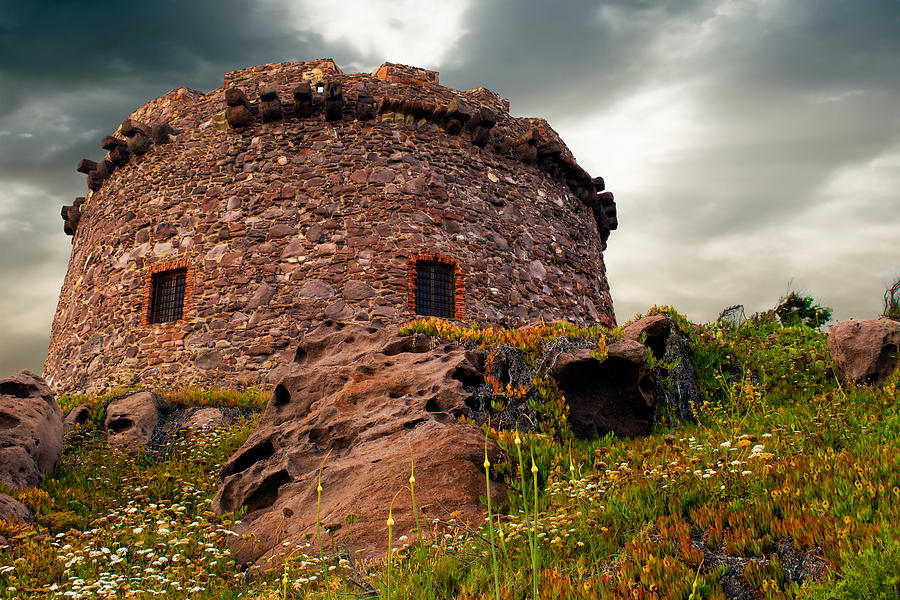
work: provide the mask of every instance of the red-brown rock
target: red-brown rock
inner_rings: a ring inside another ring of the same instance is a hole
[[[12,522],[21,522],[29,520],[32,516],[31,510],[26,506],[17,500],[6,494],[0,493],[0,520]],[[0,536],[0,543],[2,540],[2,536]],[[1,542],[0,546],[4,545]]]
[[[146,391],[140,391],[112,401],[107,407],[104,425],[108,432],[108,443],[113,446],[129,453],[138,453],[146,449],[160,416],[160,401],[154,393]]]
[[[234,538],[233,547],[239,562],[265,567],[305,542],[303,534],[315,531],[317,471],[324,464],[320,521],[345,525],[335,536],[336,548],[363,549],[370,557],[385,553],[387,509],[393,497],[394,539],[414,528],[409,485],[411,451],[415,461],[417,505],[432,504],[431,515],[447,519],[456,510],[460,521],[482,522],[484,510],[478,499],[485,494],[483,462],[485,438],[477,427],[458,423],[457,416],[463,414],[474,386],[482,382],[476,353],[449,344],[432,350],[430,337],[398,335],[398,329],[335,324],[320,326],[300,341],[292,374],[277,386],[256,430],[222,468],[222,483],[212,505],[219,512],[233,511],[245,504],[249,508],[235,532],[254,535],[252,541]],[[498,501],[505,492],[502,483],[492,482],[492,494]],[[345,517],[351,513],[359,516],[352,528],[346,527]],[[492,442],[487,447],[492,460],[499,450]]]
[[[654,402],[654,382],[646,364],[644,346],[635,341],[623,339],[610,345],[608,357],[602,362],[593,357],[591,349],[583,349],[560,355],[551,372],[563,393],[569,406],[569,422],[574,433],[580,437],[602,436],[610,432],[618,435],[631,437],[650,434],[653,424]]]
[[[880,386],[893,371],[900,367],[900,323],[886,318],[874,320],[850,320],[839,322],[832,327],[828,339],[829,352],[836,368],[847,378],[856,382]]]
[[[0,380],[0,483],[12,489],[38,486],[61,455],[63,430],[62,416],[55,397],[42,378],[29,371],[23,370],[17,374]]]

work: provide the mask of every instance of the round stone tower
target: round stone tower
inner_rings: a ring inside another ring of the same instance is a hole
[[[73,249],[55,317],[43,375],[56,391],[85,391],[132,383],[169,381],[231,386],[271,382],[282,376],[303,333],[321,321],[362,321],[377,326],[433,315],[466,323],[517,326],[531,321],[565,319],[578,324],[615,323],[602,255],[610,230],[616,228],[615,203],[600,178],[589,177],[545,120],[509,116],[507,101],[483,87],[463,92],[440,86],[437,72],[387,63],[371,74],[345,74],[329,59],[258,66],[228,73],[222,88],[206,93],[181,87],[141,107],[100,144],[108,152],[102,161],[82,160],[77,169],[87,175],[89,193],[62,210],[65,232],[72,236]]]

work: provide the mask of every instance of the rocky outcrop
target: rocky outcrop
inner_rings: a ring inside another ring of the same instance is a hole
[[[0,493],[0,520],[9,521],[24,521],[28,520],[33,516],[31,510],[22,503],[6,494]],[[0,546],[4,545],[0,542]]]
[[[829,351],[835,366],[846,379],[879,387],[892,372],[900,367],[900,323],[886,318],[874,320],[850,320],[839,322],[832,327],[828,337]]]
[[[657,364],[652,370],[654,378],[654,394],[656,405],[656,419],[667,418],[669,427],[674,425],[674,419],[694,422],[699,403],[699,392],[693,367],[691,352],[687,336],[676,327],[671,317],[663,313],[647,315],[623,327],[623,336],[625,340],[641,341],[651,352]]]
[[[54,395],[43,379],[30,371],[24,370],[17,374],[0,380],[0,483],[11,489],[38,486],[61,455],[63,430],[62,417]]]
[[[224,426],[229,424],[234,421],[220,408],[214,407],[207,407],[205,408],[197,408],[190,411],[188,415],[185,415],[186,419],[181,427],[192,431],[202,429],[210,429]]]
[[[594,349],[586,348],[559,355],[551,372],[564,395],[569,408],[569,423],[577,437],[591,437],[610,433],[631,437],[649,434],[652,428],[654,411],[654,382],[646,363],[644,346],[635,341],[624,339],[610,344],[608,357],[604,361],[597,360]]]
[[[156,394],[148,391],[139,391],[117,399],[110,402],[106,409],[106,417],[103,426],[108,430],[107,438],[109,445],[130,453],[137,453],[146,449],[159,420],[161,404]]]
[[[254,536],[250,541],[235,536],[232,547],[239,562],[265,566],[304,541],[303,534],[315,531],[317,471],[322,467],[321,523],[345,524],[334,537],[338,548],[362,549],[372,557],[386,552],[386,513],[393,497],[394,536],[407,534],[414,526],[409,485],[411,455],[415,461],[417,505],[433,504],[430,515],[447,519],[455,510],[459,521],[481,522],[484,510],[478,498],[485,495],[483,460],[486,440],[479,428],[457,422],[475,388],[483,383],[476,353],[447,343],[432,349],[432,339],[421,335],[400,336],[396,327],[382,328],[326,323],[305,336],[297,348],[292,372],[275,390],[256,430],[222,468],[222,483],[212,505],[215,510],[226,513],[246,504],[248,511],[234,531]],[[491,482],[492,495],[498,500],[505,494],[501,482]],[[345,518],[352,513],[358,516],[355,524],[347,528]],[[491,442],[486,449],[493,458],[499,449]]]
[[[67,432],[77,426],[88,424],[91,420],[91,410],[87,405],[82,404],[72,408],[64,418],[64,431]]]

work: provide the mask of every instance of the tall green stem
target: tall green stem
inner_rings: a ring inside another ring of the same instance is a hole
[[[331,586],[330,586],[328,566],[325,561],[323,548],[321,540],[321,523],[320,519],[321,497],[323,489],[321,484],[322,474],[325,462],[330,454],[330,450],[323,459],[318,472],[317,483],[317,496],[316,519],[316,533],[320,556],[320,560],[323,570],[323,577],[325,581],[326,595],[329,600],[331,600]]]
[[[487,498],[488,517],[492,557],[493,559],[493,568],[495,595],[496,600],[500,600],[499,583],[499,575],[494,537],[494,531],[492,513],[489,470],[491,464],[488,459],[487,450],[487,443],[488,439],[487,432],[485,432],[484,460],[483,464],[485,471]]]
[[[535,546],[532,547],[533,576],[534,600],[538,600],[538,571],[540,567],[538,557],[536,550],[537,533],[538,503],[538,469],[534,460],[533,449],[530,449],[531,461],[531,470],[533,477],[533,487],[534,509],[533,513],[534,523]]]
[[[521,488],[523,499],[523,506],[525,515],[526,531],[528,538],[533,574],[533,589],[534,599],[537,600],[537,572],[536,549],[536,529],[532,531],[529,515],[529,511],[527,495],[526,480],[524,473],[524,465],[521,450],[521,446],[522,440],[517,430],[514,440],[518,456]]]
[[[414,491],[415,484],[414,469],[414,460],[411,446],[410,445],[411,465],[411,474],[409,479],[412,502],[412,507],[419,539],[419,543],[423,561],[425,566],[429,590],[429,597],[434,600],[434,592],[427,550],[423,542],[423,533],[420,525]]]

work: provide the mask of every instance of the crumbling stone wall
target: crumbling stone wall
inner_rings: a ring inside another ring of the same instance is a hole
[[[461,92],[440,86],[435,72],[387,63],[372,74],[343,74],[331,60],[263,65],[228,73],[223,87],[205,94],[182,87],[144,105],[101,144],[108,154],[100,161],[83,160],[77,168],[87,175],[89,194],[63,209],[64,230],[73,236],[73,249],[54,321],[44,375],[57,391],[174,379],[232,386],[279,380],[302,332],[323,320],[397,322],[411,319],[409,257],[439,255],[457,261],[465,307],[455,315],[460,321],[515,326],[539,319],[566,319],[581,324],[615,321],[602,256],[610,230],[616,227],[614,197],[579,167],[556,133],[542,120],[510,117],[507,102],[485,88]],[[190,273],[190,296],[180,321],[148,324],[149,282],[167,264],[180,265]]]

